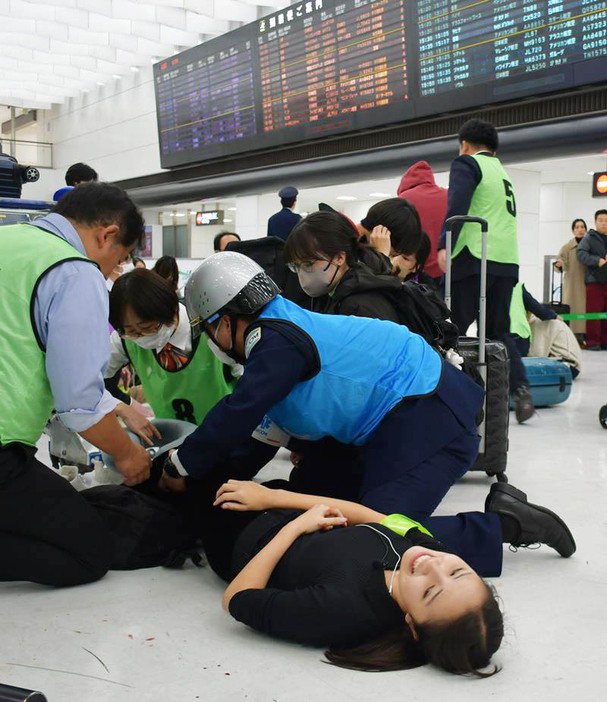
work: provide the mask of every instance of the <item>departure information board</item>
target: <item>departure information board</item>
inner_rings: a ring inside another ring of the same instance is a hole
[[[514,0],[378,0],[306,0],[154,65],[154,74],[162,167],[175,167],[237,153],[273,147],[407,121],[422,116],[607,81],[607,1],[569,0],[518,1]]]

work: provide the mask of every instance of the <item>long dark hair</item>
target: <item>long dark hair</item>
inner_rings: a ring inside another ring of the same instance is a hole
[[[319,211],[311,214],[297,224],[291,232],[287,240],[284,250],[285,262],[307,262],[326,256],[332,259],[336,255],[343,251],[345,253],[347,266],[353,266],[357,261],[364,260],[366,246],[360,243],[357,230],[351,222],[343,215],[334,211]]]
[[[586,231],[588,230],[587,224],[586,224],[585,220],[581,218],[576,218],[572,223],[571,228],[572,232],[574,230],[576,225],[578,222],[582,222]]]
[[[470,674],[480,677],[489,677],[500,670],[496,665],[492,671],[481,672],[490,665],[492,655],[498,650],[504,635],[503,618],[494,589],[486,583],[487,598],[480,610],[467,613],[455,621],[445,624],[415,625],[419,640],[415,639],[409,627],[403,624],[402,628],[388,633],[379,639],[348,649],[330,649],[324,653],[329,662],[340,667],[361,671],[374,672],[410,669],[429,663],[455,674]]]
[[[166,255],[159,258],[156,262],[152,270],[163,278],[169,281],[169,282],[176,291],[178,289],[179,279],[179,270],[175,257]]]
[[[117,278],[110,292],[109,321],[118,332],[123,332],[125,308],[130,306],[143,322],[158,322],[168,325],[172,323],[178,313],[178,300],[176,292],[171,286],[170,282],[151,270],[143,269],[135,269]]]
[[[366,216],[361,223],[367,231],[371,232],[375,226],[382,225],[389,229],[392,248],[399,254],[410,255],[418,250],[421,242],[422,234],[421,222],[415,206],[405,199],[396,197],[384,200],[377,203],[370,208]]]

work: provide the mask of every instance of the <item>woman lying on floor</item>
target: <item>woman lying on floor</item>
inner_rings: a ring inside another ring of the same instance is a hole
[[[256,483],[231,480],[220,487],[207,533],[203,543],[210,564],[216,573],[230,582],[223,599],[224,608],[236,619],[257,630],[308,645],[328,647],[327,659],[338,666],[368,671],[404,670],[431,662],[449,672],[485,676],[497,672],[482,673],[503,641],[503,620],[493,589],[460,557],[447,551],[423,526],[400,515],[386,515],[352,502],[269,489]]]

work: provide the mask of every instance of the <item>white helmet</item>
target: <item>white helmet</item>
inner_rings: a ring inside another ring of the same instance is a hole
[[[190,321],[193,327],[205,322],[211,323],[223,314],[232,315],[244,315],[253,314],[261,309],[281,292],[278,286],[260,266],[250,258],[240,253],[225,251],[215,254],[204,260],[191,275],[185,287],[185,302]]]

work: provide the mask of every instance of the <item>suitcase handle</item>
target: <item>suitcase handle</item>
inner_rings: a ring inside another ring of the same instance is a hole
[[[480,286],[479,315],[479,363],[483,365],[486,361],[486,307],[487,273],[488,235],[488,221],[477,216],[457,215],[449,218],[445,221],[446,239],[446,261],[445,284],[445,304],[451,309],[451,269],[452,247],[452,231],[455,224],[462,223],[475,223],[480,225],[482,238]]]

